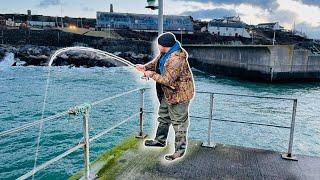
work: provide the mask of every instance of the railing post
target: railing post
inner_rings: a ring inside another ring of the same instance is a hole
[[[81,114],[83,117],[83,142],[82,142],[84,146],[84,168],[85,170],[84,179],[89,180],[90,178],[90,168],[89,149],[89,114],[92,104],[86,103],[83,104],[75,107],[68,110],[68,113],[71,115],[77,115]]]
[[[295,121],[297,105],[297,99],[294,99],[293,102],[293,106],[292,117],[290,129],[290,136],[289,141],[288,152],[283,154],[282,153],[282,157],[283,159],[292,160],[297,160],[295,156],[292,155],[292,151],[294,135]]]
[[[270,81],[272,84],[273,81],[274,76],[273,78],[274,75],[273,72],[273,68],[271,66],[270,69]]]
[[[141,89],[140,92],[140,110],[139,108],[140,114],[139,123],[140,129],[139,133],[136,137],[136,138],[145,139],[143,138],[147,137],[147,133],[146,135],[143,131],[143,125],[144,115],[143,117],[144,113],[144,95],[145,89]]]
[[[215,144],[213,143],[211,143],[211,137],[212,125],[213,109],[213,105],[214,93],[210,93],[210,100],[209,109],[208,124],[207,142],[202,143],[202,146],[205,147],[215,147]]]
[[[83,140],[84,146],[84,156],[85,174],[84,176],[86,180],[89,180],[90,178],[90,167],[89,150],[89,108],[87,108],[83,114],[83,128],[84,142]]]

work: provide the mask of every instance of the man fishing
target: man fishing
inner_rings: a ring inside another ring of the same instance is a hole
[[[157,96],[160,103],[158,114],[158,126],[154,140],[145,140],[145,146],[154,147],[165,147],[170,125],[173,125],[175,136],[175,152],[172,154],[164,155],[166,160],[171,161],[181,157],[185,154],[187,143],[187,132],[189,124],[189,113],[188,115],[190,101],[194,95],[194,85],[192,73],[187,58],[188,58],[188,54],[181,46],[172,33],[168,32],[169,33],[164,33],[157,38],[160,54],[152,61],[144,65],[138,64],[135,68],[145,74],[143,75],[156,81]]]

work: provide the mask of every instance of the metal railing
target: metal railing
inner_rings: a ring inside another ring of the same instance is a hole
[[[218,121],[236,123],[253,125],[271,127],[277,128],[290,129],[288,148],[286,153],[281,154],[282,159],[293,160],[298,160],[294,157],[292,153],[294,134],[295,127],[295,123],[297,104],[298,100],[294,98],[275,97],[267,96],[259,96],[240,94],[225,93],[215,92],[207,92],[199,91],[196,93],[201,94],[209,94],[209,112],[208,117],[196,116],[190,115],[191,118],[207,119],[208,121],[207,141],[202,143],[202,146],[207,147],[215,147],[215,143],[213,143],[211,139],[212,125],[212,121]],[[254,122],[240,121],[236,120],[222,119],[213,118],[214,98],[215,95],[229,96],[246,97],[265,99],[284,100],[293,102],[292,109],[292,113],[290,126],[286,126],[271,124],[262,123]],[[154,113],[156,112],[150,111],[143,111],[146,113]]]
[[[84,140],[80,143],[61,154],[38,166],[33,169],[29,172],[18,178],[19,179],[24,179],[28,178],[32,176],[39,171],[56,162],[72,153],[81,148],[85,149],[84,150],[84,167],[85,171],[84,178],[86,179],[90,179],[90,163],[89,156],[90,158],[89,144],[93,141],[101,137],[116,128],[127,122],[131,119],[139,115],[139,132],[136,138],[145,138],[146,136],[143,130],[144,113],[156,113],[152,111],[144,111],[144,93],[149,88],[139,88],[109,97],[105,98],[101,100],[90,103],[86,103],[75,107],[52,116],[29,123],[6,131],[0,132],[0,138],[13,134],[17,132],[22,131],[40,124],[45,122],[54,120],[60,117],[72,114],[73,115],[82,115],[83,119],[83,134]],[[292,153],[295,123],[296,112],[297,106],[297,99],[288,98],[284,98],[265,96],[257,96],[237,94],[224,93],[206,92],[196,92],[202,94],[209,94],[209,113],[208,117],[195,116],[189,115],[193,118],[207,119],[208,121],[207,141],[202,144],[202,146],[209,147],[213,147],[216,145],[211,141],[212,124],[212,120],[218,121],[247,124],[272,127],[290,129],[290,135],[289,140],[288,151],[284,154],[282,154],[282,158],[292,160],[296,160]],[[291,126],[285,126],[270,124],[252,122],[240,121],[221,119],[217,119],[213,118],[214,98],[215,94],[216,95],[246,97],[272,99],[285,100],[292,101],[293,105],[291,122]],[[130,116],[122,121],[107,129],[106,129],[90,138],[89,135],[89,112],[92,107],[129,94],[136,92],[140,92],[140,107],[138,112]]]
[[[18,179],[26,179],[32,176],[39,171],[56,162],[72,153],[81,148],[85,149],[84,150],[84,168],[85,172],[84,176],[86,180],[94,177],[90,177],[90,163],[89,156],[90,158],[89,144],[93,141],[101,137],[116,128],[127,122],[131,119],[139,115],[139,124],[140,124],[139,128],[139,132],[136,138],[143,138],[147,136],[143,131],[144,93],[149,88],[139,88],[109,97],[90,103],[85,103],[81,105],[73,107],[66,111],[61,112],[52,116],[29,123],[6,131],[0,132],[0,138],[11,135],[18,132],[25,130],[45,122],[54,120],[60,117],[68,115],[81,115],[83,118],[83,141],[77,145],[69,149],[61,154],[38,166],[33,169],[27,173],[19,177]],[[129,94],[133,93],[135,92],[140,92],[140,104],[139,111],[111,127],[97,134],[92,137],[89,136],[89,113],[92,107]]]
[[[209,113],[208,118],[194,116],[190,116],[196,118],[208,119],[208,131],[207,142],[203,143],[203,146],[212,147],[216,146],[211,142],[212,120],[236,123],[247,124],[253,125],[266,126],[278,128],[290,129],[288,148],[287,152],[281,155],[283,159],[293,160],[297,160],[292,154],[293,143],[294,135],[295,123],[297,104],[298,99],[292,98],[273,97],[269,96],[256,96],[252,95],[236,94],[229,93],[211,92],[198,92],[196,93],[203,94],[209,94],[210,96]],[[230,96],[245,97],[264,99],[284,100],[293,102],[292,109],[292,113],[290,126],[285,126],[270,124],[252,122],[240,121],[221,119],[213,119],[213,113],[214,95]]]

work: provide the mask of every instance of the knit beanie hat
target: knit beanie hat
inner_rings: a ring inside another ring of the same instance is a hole
[[[177,42],[174,34],[173,34],[169,32],[161,34],[158,38],[158,44],[164,47],[171,47]]]

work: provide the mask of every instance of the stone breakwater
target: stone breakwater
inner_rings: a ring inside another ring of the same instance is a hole
[[[14,66],[19,65],[27,66],[31,65],[38,66],[45,66],[47,65],[51,55],[59,48],[51,46],[40,46],[30,45],[18,46],[4,45],[0,45],[0,62],[7,53],[13,53],[15,58],[16,63],[13,64]],[[94,66],[103,67],[113,67],[114,65],[106,57],[90,52],[67,51],[67,52],[61,53],[53,63],[54,66],[70,66],[81,67],[79,66],[88,67],[96,67]],[[123,58],[135,64],[140,63],[145,63],[151,60],[152,56],[148,54],[139,54],[132,51],[128,51],[122,52],[116,51],[110,53],[114,53],[113,54]]]
[[[216,75],[221,75],[255,81],[270,82],[275,82],[320,81],[320,56],[313,54],[308,50],[304,49],[294,49],[294,45],[237,45],[233,46],[215,45],[186,45],[185,43],[184,47],[188,52],[190,65],[199,70]]]

